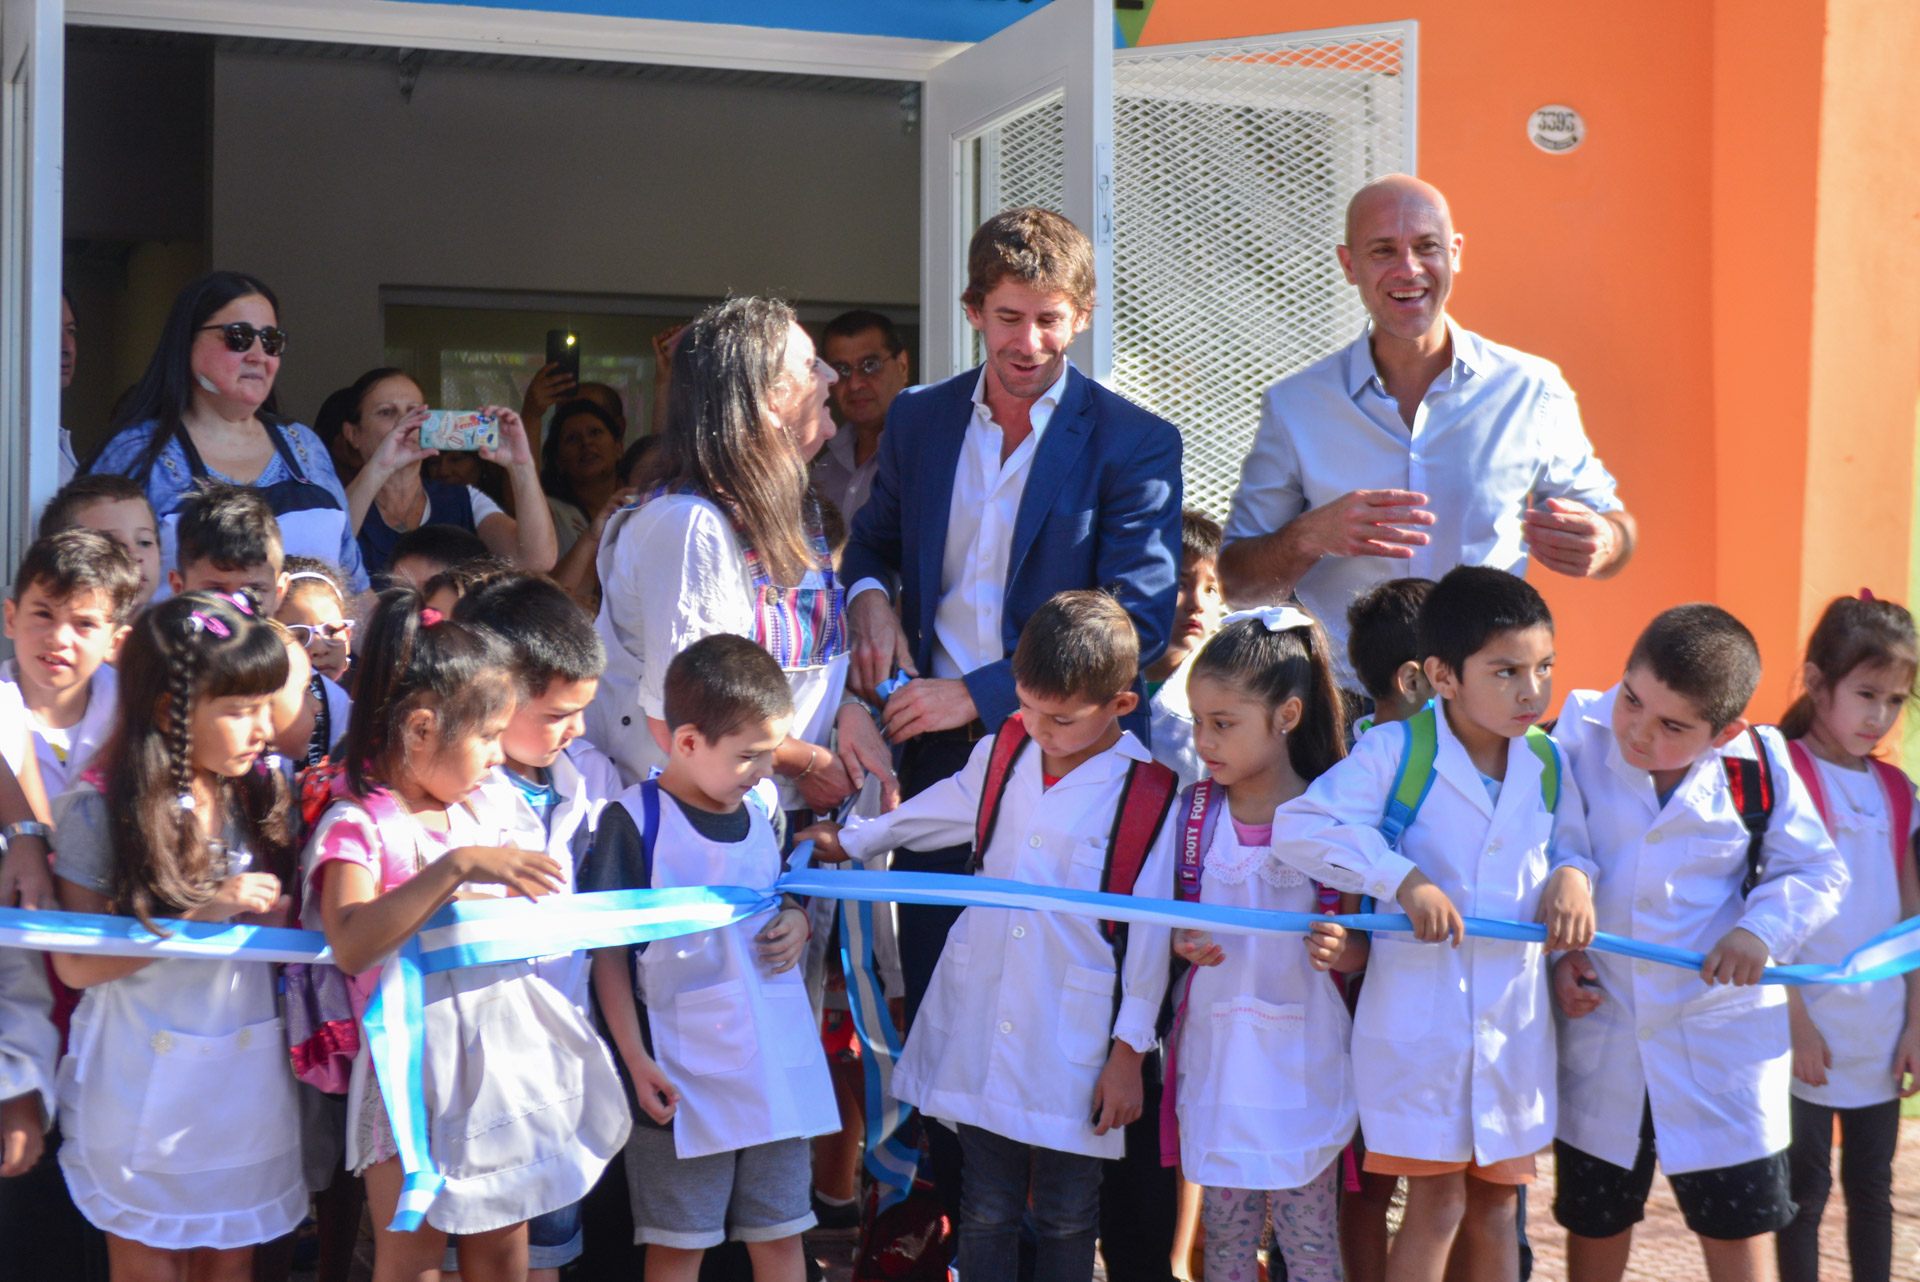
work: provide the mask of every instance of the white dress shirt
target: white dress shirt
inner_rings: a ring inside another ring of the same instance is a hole
[[[111,736],[118,723],[117,673],[110,665],[102,664],[89,680],[88,705],[80,720],[66,729],[51,731],[40,728],[29,710],[27,716],[44,789],[49,800],[78,786],[82,773]],[[24,708],[24,691],[19,685],[18,659],[10,659],[0,666],[0,682],[20,691],[20,701]],[[19,767],[9,757],[9,764],[18,772]]]
[[[1599,931],[1704,953],[1736,925],[1757,936],[1777,962],[1798,961],[1801,944],[1837,913],[1849,877],[1775,729],[1759,730],[1770,761],[1775,801],[1763,844],[1763,878],[1743,900],[1749,838],[1730,793],[1723,757],[1753,757],[1752,741],[1744,733],[1719,750],[1704,752],[1665,800],[1657,795],[1650,774],[1625,761],[1611,727],[1615,692],[1571,692],[1553,734],[1587,805],[1587,829],[1599,871],[1594,898]],[[1589,950],[1604,1000],[1577,1020],[1560,1017],[1560,1140],[1615,1165],[1631,1168],[1639,1148],[1642,1113],[1650,1100],[1661,1168],[1671,1174],[1723,1168],[1764,1158],[1789,1144],[1791,1056],[1785,991],[1780,985],[1708,986],[1695,971]]]
[[[1092,918],[976,905],[963,911],[948,937],[891,1084],[896,1097],[938,1120],[973,1125],[1021,1143],[1102,1158],[1122,1157],[1125,1137],[1120,1127],[1096,1136],[1091,1121],[1094,1088],[1116,1038],[1145,1053],[1156,1044],[1155,1024],[1169,980],[1170,928],[1130,925],[1124,965],[1117,966],[1113,947]],[[1045,886],[1100,890],[1110,834],[1131,764],[1151,760],[1145,746],[1125,732],[1113,747],[1090,758],[1048,788],[1042,783],[1042,752],[1030,744],[1009,774],[981,875]],[[891,848],[937,849],[971,841],[994,738],[981,740],[964,768],[878,818],[851,822],[840,839],[856,860]],[[1170,815],[1132,890],[1137,897],[1172,898],[1174,844],[1165,833],[1178,822]]]
[[[1594,454],[1583,429],[1574,395],[1555,364],[1491,342],[1447,320],[1453,359],[1429,388],[1408,428],[1375,367],[1368,328],[1350,345],[1270,387],[1263,397],[1261,422],[1232,504],[1225,543],[1272,533],[1307,512],[1357,489],[1403,489],[1425,494],[1437,524],[1423,528],[1431,540],[1408,560],[1364,556],[1323,558],[1296,585],[1298,596],[1329,630],[1342,684],[1358,687],[1347,661],[1347,605],[1376,583],[1402,576],[1437,578],[1458,564],[1485,565],[1524,575],[1528,559],[1521,519],[1530,499],[1571,498],[1597,511],[1621,510],[1613,479]]]
[[[973,411],[954,478],[943,558],[939,602],[935,614],[932,676],[955,679],[1007,657],[1001,634],[1004,597],[1013,532],[1034,455],[1065,390],[1071,366],[1069,361],[1056,382],[1029,408],[1030,433],[1002,462],[1004,430],[993,418],[985,400],[985,368],[973,393]],[[848,601],[866,590],[883,588],[877,579],[864,579],[849,592]]]

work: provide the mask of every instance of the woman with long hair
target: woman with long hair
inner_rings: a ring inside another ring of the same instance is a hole
[[[784,808],[825,812],[842,802],[873,772],[893,791],[890,756],[864,706],[843,703],[847,663],[843,588],[837,584],[807,466],[834,429],[825,405],[832,378],[787,303],[742,297],[709,308],[680,335],[674,355],[666,432],[641,472],[639,501],[612,516],[600,544],[598,571],[604,595],[597,622],[609,652],[608,670],[590,714],[589,735],[636,781],[665,757],[664,679],[673,655],[707,635],[726,631],[750,637],[769,650],[789,676],[796,705],[793,731],[774,759]],[[838,726],[839,756],[828,747]]]
[[[289,337],[279,324],[277,299],[266,283],[243,273],[216,270],[190,281],[176,297],[144,375],[115,405],[113,437],[80,470],[127,475],[143,485],[160,525],[163,565],[176,561],[177,508],[203,479],[260,488],[277,516],[286,554],[307,555],[341,567],[357,591],[368,582],[347,516],[347,500],[326,445],[306,426],[279,417],[273,386]]]

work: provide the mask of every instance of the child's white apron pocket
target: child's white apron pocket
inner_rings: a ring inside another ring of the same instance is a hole
[[[282,1021],[274,1019],[243,1027],[225,1036],[206,1037],[161,1029],[149,1037],[152,1061],[129,1160],[131,1169],[164,1174],[185,1174],[246,1167],[264,1163],[292,1149],[298,1142],[297,1129],[260,1124],[260,1119],[287,1115],[266,1102],[293,1098],[293,1085]],[[221,1107],[222,1102],[248,1100],[249,1107]]]
[[[1070,964],[1066,969],[1058,1025],[1058,1043],[1060,1051],[1072,1063],[1088,1066],[1103,1066],[1108,1056],[1115,1005],[1115,973]]]
[[[1246,994],[1212,1004],[1211,1017],[1214,1052],[1212,1062],[1216,1066],[1220,1099],[1224,1104],[1268,1110],[1295,1110],[1307,1107],[1305,1006],[1298,1004],[1275,1005]]]
[[[1763,1004],[1764,992],[1752,987],[1729,1001],[1723,991],[1709,992],[1684,1006],[1680,1018],[1686,1047],[1696,1084],[1710,1094],[1724,1094],[1757,1086],[1768,1063],[1790,1050],[1790,1032],[1786,1011],[1782,1003]]]
[[[678,1045],[678,1059],[688,1073],[702,1076],[740,1071],[751,1061],[755,1052],[752,1021],[741,1017],[740,1011],[746,1000],[743,980],[734,980],[675,996],[675,1040]]]

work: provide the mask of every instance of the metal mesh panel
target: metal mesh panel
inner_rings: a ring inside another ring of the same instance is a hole
[[[1362,182],[1407,167],[1408,58],[1402,30],[1385,28],[1335,36],[1281,37],[1159,50],[1150,47],[1116,52],[1114,121],[1115,219],[1112,382],[1116,389],[1183,429],[1187,502],[1224,519],[1257,423],[1262,390],[1352,340],[1365,317],[1354,290],[1345,284],[1333,250],[1341,236],[1345,202]]]
[[[975,138],[971,152],[972,197],[970,231],[995,213],[1018,206],[1035,205],[1063,213],[1066,169],[1065,150],[1065,111],[1063,95],[1056,94],[1028,105]],[[985,356],[978,333],[969,329],[969,364],[978,365]]]

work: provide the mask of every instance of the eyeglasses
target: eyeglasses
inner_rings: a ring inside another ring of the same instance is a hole
[[[846,379],[857,373],[866,378],[874,378],[893,358],[879,355],[868,355],[855,363],[833,362],[828,365],[840,379]]]
[[[303,647],[310,645],[317,638],[329,644],[342,644],[349,640],[357,623],[350,619],[333,623],[317,625],[290,623],[284,625]]]
[[[236,353],[246,353],[258,338],[264,354],[268,356],[279,356],[286,347],[288,336],[284,330],[274,326],[256,329],[252,324],[245,322],[235,322],[222,325],[208,325],[200,327],[200,331],[215,330],[220,331],[229,350]]]

